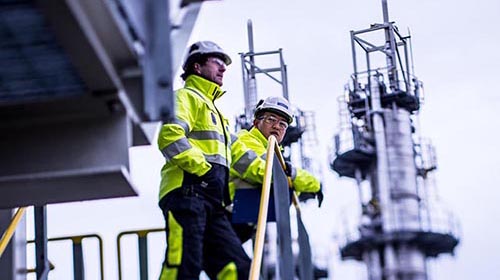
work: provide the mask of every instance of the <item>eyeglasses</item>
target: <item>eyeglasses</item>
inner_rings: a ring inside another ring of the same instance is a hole
[[[227,66],[225,62],[221,59],[216,57],[210,57],[212,58],[208,58],[208,61],[213,63],[220,67],[224,66],[225,67]]]
[[[278,124],[279,128],[285,130],[287,129],[289,125],[286,121],[280,120],[275,117],[270,115],[266,115],[259,118],[257,119],[262,120],[263,120],[267,123],[274,126],[276,124]]]

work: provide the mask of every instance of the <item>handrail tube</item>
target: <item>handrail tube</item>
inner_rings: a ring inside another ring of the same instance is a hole
[[[11,221],[11,222],[2,236],[0,240],[0,259],[3,254],[15,231],[20,221],[24,215],[27,207],[20,207],[16,212]]]
[[[147,265],[147,237],[148,233],[165,231],[165,228],[153,228],[155,229],[143,230],[136,230],[126,231],[119,233],[116,240],[117,242],[117,247],[118,269],[118,279],[121,280],[122,278],[121,263],[122,265],[121,256],[121,238],[126,235],[130,235],[132,234],[137,235],[138,239],[139,251],[139,258],[140,271],[141,279],[147,279],[148,275],[147,269],[148,263]],[[141,239],[145,239],[142,242]],[[144,257],[146,260],[143,260]]]
[[[268,203],[270,195],[271,181],[271,176],[268,174],[272,174],[272,167],[274,159],[274,150],[276,143],[276,139],[272,134],[269,138],[266,159],[265,170],[265,174],[263,179],[259,212],[257,223],[256,236],[255,241],[253,258],[252,260],[250,273],[249,280],[258,280],[261,268],[263,250],[264,242],[265,226],[267,221],[268,209]]]
[[[104,266],[103,262],[104,258],[103,247],[103,240],[99,235],[95,234],[87,234],[85,235],[67,236],[51,238],[47,238],[47,242],[62,241],[67,240],[71,240],[72,244],[73,256],[81,254],[81,257],[77,258],[73,257],[73,267],[74,279],[84,279],[83,275],[84,275],[83,251],[82,248],[82,240],[88,238],[95,238],[98,240],[100,269],[100,279],[104,280]],[[52,270],[56,267],[48,260],[48,271]],[[31,273],[36,272],[36,266],[35,268],[27,270],[27,273]],[[37,242],[35,240],[28,240],[27,242],[28,244]],[[80,273],[79,270],[83,270]],[[77,278],[82,276],[83,278]],[[81,250],[81,252],[78,251]]]

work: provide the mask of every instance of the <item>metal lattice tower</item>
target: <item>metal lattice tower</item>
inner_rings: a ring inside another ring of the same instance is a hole
[[[245,111],[236,121],[237,130],[241,128],[248,128],[252,126],[253,115],[258,99],[257,81],[256,76],[258,74],[263,74],[280,85],[282,92],[282,96],[289,101],[288,91],[287,71],[283,56],[282,49],[272,51],[260,52],[255,52],[254,50],[252,21],[248,19],[247,26],[249,47],[249,51],[245,53],[240,53],[242,69],[244,95]],[[279,62],[279,66],[265,68],[259,67],[255,61],[257,57],[262,58],[277,58]],[[276,76],[272,73],[278,73]]]
[[[335,137],[335,156],[330,167],[340,175],[355,179],[358,186],[361,209],[361,220],[354,231],[349,233],[345,243],[341,247],[341,255],[343,259],[355,259],[363,262],[367,265],[369,279],[428,279],[426,259],[445,253],[452,253],[459,241],[457,234],[457,224],[450,213],[444,211],[444,216],[439,216],[441,206],[436,197],[433,175],[436,165],[434,150],[430,142],[420,138],[416,127],[423,91],[422,83],[414,76],[411,55],[410,36],[401,35],[394,23],[389,21],[387,1],[382,1],[384,23],[371,25],[367,30],[351,31],[351,38],[354,72],[345,90],[345,95],[339,99],[340,111],[340,130]],[[363,52],[364,61],[356,56],[359,51]]]

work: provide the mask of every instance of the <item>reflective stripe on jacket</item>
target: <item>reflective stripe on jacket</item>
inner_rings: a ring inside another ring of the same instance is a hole
[[[249,131],[245,130],[241,130],[235,140],[233,139],[231,146],[231,154],[232,160],[230,172],[230,181],[229,185],[231,201],[234,197],[235,188],[247,188],[249,187],[260,188],[262,184],[265,171],[265,164],[267,153],[268,140],[264,136],[257,128],[253,127]],[[300,168],[296,168],[296,175],[292,179],[292,184],[294,189],[299,192],[316,192],[320,190],[320,182],[310,173]]]
[[[211,163],[216,163],[229,168],[231,159],[230,154],[230,137],[228,120],[219,112],[214,103],[224,93],[217,84],[196,75],[191,75],[186,79],[184,87],[175,92],[175,110],[176,120],[162,125],[158,139],[158,146],[167,161],[161,171],[160,199],[164,197],[167,193],[181,186],[184,178],[184,171],[200,177],[211,169]]]

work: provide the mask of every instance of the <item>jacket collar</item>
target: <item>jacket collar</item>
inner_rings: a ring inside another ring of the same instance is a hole
[[[192,74],[187,77],[185,83],[185,87],[187,87],[192,88],[197,90],[211,100],[214,101],[222,96],[225,92],[226,91],[222,91],[220,87],[215,83],[208,80],[200,76]]]
[[[260,142],[266,147],[267,147],[268,143],[268,141],[259,129],[255,127],[252,127],[249,132],[251,134]]]
[[[253,126],[250,130],[249,133],[255,137],[260,143],[267,148],[268,146],[268,141],[259,129]],[[280,151],[283,152],[283,146],[280,144],[278,144]]]

